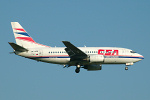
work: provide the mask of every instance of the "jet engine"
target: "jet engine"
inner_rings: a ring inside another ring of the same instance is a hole
[[[94,63],[99,63],[104,61],[104,56],[102,55],[90,55],[89,58],[89,62]]]

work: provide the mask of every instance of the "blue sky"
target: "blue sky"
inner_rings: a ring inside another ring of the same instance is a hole
[[[149,60],[150,52],[150,27],[150,0],[26,0],[22,1],[18,0],[0,0],[0,18],[1,20],[0,24],[1,28],[0,33],[0,39],[1,45],[0,54],[1,58],[0,75],[0,100],[45,100],[49,99],[60,100],[92,100],[90,99],[99,100],[99,99],[106,100],[150,100],[150,79],[149,81],[150,73]],[[63,66],[39,62],[23,58],[9,53],[13,51],[7,42],[15,42],[10,22],[15,21],[20,23],[32,37],[36,42],[51,46],[56,46],[61,47],[65,45],[60,41],[66,40],[72,42],[74,45],[79,46],[96,47],[94,46],[103,47],[122,47],[131,49],[143,55],[145,59],[130,66],[128,71],[124,71],[125,65],[103,65],[102,71],[89,72],[83,69],[79,74],[74,73],[75,67],[67,68],[64,69]]]

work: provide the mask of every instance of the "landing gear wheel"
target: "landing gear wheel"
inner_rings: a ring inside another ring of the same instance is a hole
[[[80,68],[76,68],[75,72],[78,73],[80,72]]]
[[[100,70],[102,70],[102,65],[100,65]]]
[[[75,72],[78,73],[80,72],[80,68],[81,66],[82,65],[78,64],[76,66]]]
[[[128,70],[128,67],[125,67],[125,70]]]

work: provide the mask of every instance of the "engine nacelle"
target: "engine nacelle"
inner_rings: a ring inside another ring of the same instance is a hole
[[[89,57],[89,61],[92,63],[99,63],[104,61],[104,56],[102,55],[90,55]]]
[[[102,66],[98,65],[86,65],[82,68],[89,70],[87,71],[95,71],[103,69],[102,68]]]

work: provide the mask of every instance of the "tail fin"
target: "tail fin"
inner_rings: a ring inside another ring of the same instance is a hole
[[[11,22],[12,28],[14,33],[15,39],[17,44],[25,48],[30,48],[43,47],[47,47],[49,46],[42,45],[35,42],[31,37],[25,30],[18,22]]]

